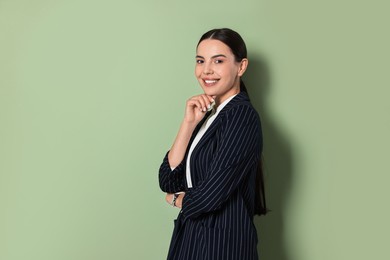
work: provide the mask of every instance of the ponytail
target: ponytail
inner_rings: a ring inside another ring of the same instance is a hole
[[[262,153],[259,161],[256,175],[255,192],[255,205],[254,214],[257,215],[265,215],[268,211],[266,204],[265,194],[263,170],[263,158]]]
[[[248,94],[247,88],[246,87],[242,79],[240,79],[240,91],[244,92]]]
[[[255,186],[255,203],[254,214],[257,215],[265,215],[268,211],[266,204],[265,194],[263,170],[263,156],[261,152],[259,161],[256,175]],[[249,98],[249,94],[245,85],[242,79],[240,79],[240,91],[245,92],[248,96]]]

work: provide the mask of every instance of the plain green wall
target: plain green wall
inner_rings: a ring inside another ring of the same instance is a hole
[[[264,1],[246,0],[188,1],[170,0],[166,1],[18,0],[0,0],[0,260],[8,260],[165,259],[175,217],[178,211],[164,203],[164,194],[159,190],[157,176],[160,162],[173,140],[183,115],[185,99],[201,91],[193,75],[195,46],[201,34],[214,27],[230,27],[240,32],[246,41],[249,50],[250,68],[245,78],[253,101],[263,120],[269,206],[273,212],[256,220],[261,242],[259,249],[263,260],[388,259],[389,212],[388,208],[390,108],[389,103],[389,65],[388,8],[379,1]]]

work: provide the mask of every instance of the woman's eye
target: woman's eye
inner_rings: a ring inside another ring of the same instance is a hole
[[[224,62],[221,60],[215,60],[216,65],[217,64],[222,63]]]
[[[196,60],[197,65],[198,64],[201,64],[205,61],[201,60]]]

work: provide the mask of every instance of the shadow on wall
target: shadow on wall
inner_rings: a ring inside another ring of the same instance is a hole
[[[258,232],[259,242],[258,248],[259,254],[259,258],[263,260],[290,260],[286,247],[285,234],[285,211],[287,199],[290,193],[290,189],[292,182],[292,156],[290,144],[282,132],[277,126],[267,109],[267,97],[271,90],[271,82],[269,70],[266,63],[266,60],[258,56],[251,56],[250,64],[244,78],[250,97],[252,103],[259,113],[261,118],[262,124],[264,144],[264,149],[263,153],[264,157],[265,184],[267,205],[270,211],[266,216],[255,217],[255,224]]]

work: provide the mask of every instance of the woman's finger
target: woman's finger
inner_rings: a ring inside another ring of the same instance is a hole
[[[214,98],[210,96],[205,94],[200,94],[202,95],[195,96],[191,98],[191,100],[196,101],[197,101],[198,107],[201,111],[205,112],[209,109],[211,105],[214,101]]]
[[[172,200],[173,194],[167,193],[165,198],[167,203],[170,204]]]
[[[201,97],[204,101],[206,110],[209,111],[211,108],[212,104],[214,101],[214,100],[211,96],[204,94],[202,95],[201,96]]]
[[[204,106],[200,100],[199,99],[199,98],[194,97],[189,100],[188,99],[187,106],[191,108],[196,108],[200,111],[204,110],[203,109],[203,105]]]

